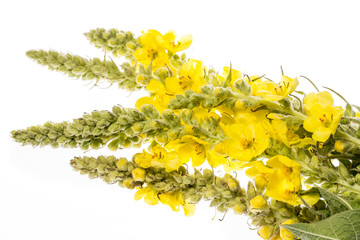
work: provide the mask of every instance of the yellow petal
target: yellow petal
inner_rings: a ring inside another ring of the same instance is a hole
[[[151,97],[144,97],[140,98],[136,101],[135,106],[139,111],[141,107],[142,106],[146,104],[154,104],[153,98]]]
[[[147,193],[148,192],[148,188],[144,188],[140,189],[135,193],[134,198],[135,200],[139,200],[144,197]]]
[[[319,130],[320,129],[324,128],[324,127],[321,121],[318,119],[314,117],[309,117],[304,120],[303,125],[304,129],[308,131],[309,132],[314,132]]]
[[[176,48],[176,52],[185,50],[185,49],[189,48],[192,43],[192,35],[188,34],[183,36],[178,40],[178,42]]]
[[[331,131],[329,128],[324,128],[324,129],[317,131],[314,132],[312,136],[313,139],[320,142],[325,142],[330,136],[332,132]]]
[[[158,204],[159,200],[157,195],[157,191],[153,189],[150,189],[146,195],[145,194],[144,200],[147,204],[151,205],[155,205]]]
[[[195,212],[196,208],[196,205],[194,204],[185,203],[183,206],[185,216],[190,217],[188,216],[193,216]]]

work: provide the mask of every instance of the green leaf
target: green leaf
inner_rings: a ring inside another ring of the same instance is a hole
[[[353,208],[347,201],[340,197],[322,188],[318,188],[319,191],[321,196],[323,197],[327,204],[330,210],[331,214],[331,215],[348,210],[353,210]]]
[[[350,202],[349,203],[353,209],[360,209],[360,200],[354,200]]]
[[[324,220],[317,222],[309,224],[304,223],[294,224],[289,224],[280,226],[290,231],[295,235],[303,240],[360,240],[360,209],[355,210],[350,210],[339,213],[332,216]]]

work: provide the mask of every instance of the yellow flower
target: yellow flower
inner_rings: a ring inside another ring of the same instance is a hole
[[[167,192],[169,193],[159,194],[159,196],[160,202],[171,207],[172,210],[178,212],[180,209],[180,207],[183,207],[185,216],[191,216],[194,214],[195,210],[195,204],[190,204],[183,200],[182,198],[182,194],[179,192]]]
[[[158,193],[155,189],[149,187],[145,187],[145,188],[140,189],[135,193],[134,198],[135,200],[139,200],[144,197],[144,201],[148,204],[151,205],[155,205],[159,202]]]
[[[255,178],[255,182],[257,187],[261,188],[266,186],[265,195],[274,199],[281,201],[286,202],[293,205],[298,205],[302,204],[301,199],[296,195],[301,189],[300,165],[294,161],[284,156],[278,155],[273,157],[267,161],[266,165],[261,161],[252,162],[247,164],[245,167],[251,167],[246,170],[245,174],[251,178]],[[306,194],[301,196],[306,203],[310,205],[314,205],[319,199],[318,193],[312,194]]]
[[[192,36],[189,34],[183,36],[179,39],[177,43],[175,43],[176,35],[174,31],[169,31],[169,32],[165,34],[163,38],[164,42],[164,47],[171,52],[174,53],[185,50],[185,49],[189,48],[192,42]]]
[[[266,207],[267,205],[267,203],[261,195],[259,195],[255,197],[250,200],[250,204],[252,208],[257,209],[261,209]]]
[[[229,86],[233,86],[235,81],[239,79],[242,79],[243,77],[242,73],[240,71],[233,69],[232,68],[231,80],[229,84]],[[230,67],[224,67],[223,70],[222,76],[218,76],[219,80],[223,82],[225,82],[229,76],[230,71]]]
[[[213,149],[207,153],[207,160],[210,165],[211,166],[215,168],[221,165],[227,165],[228,163],[228,161],[227,154],[221,153],[223,151],[219,149],[223,148],[222,147],[222,143],[215,145]]]
[[[190,35],[187,35],[181,38],[180,38],[179,42],[175,44],[175,32],[170,32],[164,35],[164,36],[159,32],[155,30],[149,30],[143,33],[139,38],[139,42],[141,43],[142,47],[135,50],[134,55],[138,62],[143,63],[147,68],[151,62],[154,70],[158,69],[160,67],[167,65],[174,70],[170,63],[169,58],[168,51],[173,53],[187,49],[191,45],[192,39]]]
[[[192,165],[195,167],[200,166],[206,159],[206,155],[209,148],[209,143],[208,143],[194,136],[189,135],[185,135],[179,139],[173,140],[169,142],[166,146],[167,149],[176,152],[180,158],[183,163],[184,163],[188,162],[191,158],[192,162]]]
[[[153,79],[152,79],[146,87],[147,90],[151,93],[151,97],[143,97],[138,99],[135,105],[136,108],[139,109],[144,105],[147,104],[151,104],[160,112],[168,108],[167,104],[169,103],[171,99],[175,96],[174,92],[170,91],[164,84],[157,80]]]
[[[149,153],[144,150],[143,153],[138,153],[133,156],[134,160],[140,167],[145,168],[153,167],[158,168],[164,168],[168,172],[175,170],[176,170],[184,163],[181,159],[176,152],[168,152],[162,147],[158,145],[157,146],[150,148],[150,153]]]
[[[296,239],[296,236],[289,231],[290,230],[285,229],[280,226],[280,237],[284,240],[291,240]],[[283,225],[286,224],[294,224],[294,222],[291,218],[290,220],[288,220],[282,223]]]
[[[268,160],[266,164],[275,170],[271,174],[267,174],[268,183],[265,194],[268,196],[277,200],[289,203],[293,205],[298,205],[298,198],[296,194],[301,188],[301,184],[300,171],[301,166],[294,161],[284,156],[278,155]]]
[[[253,158],[258,156],[262,153],[268,148],[269,144],[269,136],[265,130],[263,121],[259,121],[259,119],[254,114],[244,113],[240,113],[234,118],[234,122],[229,124],[223,125],[224,132],[228,138],[223,142],[224,152],[230,156],[230,158],[245,162],[249,161]]]
[[[341,107],[333,107],[333,99],[330,93],[324,91],[317,94],[312,93],[306,96],[304,100],[305,108],[306,112],[309,117],[305,119],[303,125],[304,129],[308,131],[313,133],[312,138],[317,141],[321,142],[325,142],[330,136],[330,135],[335,133],[336,131],[344,111]]]
[[[281,78],[279,85],[269,80],[262,81],[261,79],[256,80],[253,82],[249,82],[252,87],[252,95],[261,97],[266,100],[271,101],[277,101],[281,100],[285,98],[295,90],[299,83],[297,78],[293,79],[283,75]]]
[[[197,60],[189,59],[188,61],[181,66],[179,73],[179,77],[172,77],[165,79],[167,88],[172,90],[175,94],[183,94],[186,90],[190,89],[196,92],[200,92],[203,85],[206,85],[206,82],[204,78],[204,72],[205,68],[202,63],[202,62]]]

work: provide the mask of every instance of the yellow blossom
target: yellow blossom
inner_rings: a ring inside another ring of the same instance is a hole
[[[271,101],[277,101],[281,100],[285,98],[295,90],[299,83],[297,78],[293,79],[283,75],[281,78],[279,85],[269,80],[262,81],[261,79],[256,80],[253,82],[249,82],[252,87],[252,95],[261,97],[266,100]]]
[[[170,63],[169,58],[168,51],[173,53],[187,49],[191,45],[192,39],[190,35],[183,36],[176,44],[175,41],[175,32],[170,32],[164,35],[164,36],[159,32],[155,30],[148,30],[147,32],[143,32],[143,34],[139,37],[139,41],[142,47],[137,49],[134,53],[134,57],[138,60],[137,61],[143,64],[147,67],[151,63],[154,70],[164,66],[167,65],[174,70]]]
[[[309,117],[305,119],[303,125],[305,130],[313,133],[312,138],[317,141],[321,142],[325,142],[330,136],[330,135],[335,133],[336,131],[344,111],[341,107],[336,107],[332,106],[334,102],[332,96],[328,92],[324,91],[317,94],[312,93],[306,96],[304,100],[305,109]]]
[[[277,200],[289,203],[289,204],[296,205],[302,204],[301,199],[296,194],[301,190],[300,165],[294,161],[284,156],[278,155],[268,160],[266,164],[274,170],[272,173],[266,174],[268,182],[265,194],[270,197]],[[301,197],[310,205],[314,205],[319,199],[319,195],[315,195],[311,194],[311,196],[305,195]]]
[[[160,202],[171,207],[172,210],[178,212],[180,209],[180,207],[183,207],[185,215],[186,216],[191,216],[194,214],[195,210],[195,204],[190,204],[183,200],[182,198],[182,194],[179,192],[167,192],[169,193],[159,194],[159,198]]]
[[[144,197],[144,201],[148,204],[151,205],[155,205],[159,202],[158,193],[155,189],[149,187],[145,187],[145,188],[140,189],[135,193],[134,198],[135,200],[139,200]]]
[[[296,239],[296,236],[293,234],[288,230],[284,228],[283,229],[280,225],[280,237],[284,240],[291,240]],[[286,224],[293,224],[295,223],[294,220],[290,219],[291,220],[288,220],[282,223],[283,225]]]
[[[253,158],[258,156],[262,153],[268,148],[269,144],[269,136],[266,131],[264,127],[264,123],[257,118],[254,114],[245,113],[241,113],[236,116],[233,123],[227,124],[223,126],[224,132],[228,138],[223,143],[225,153],[229,155],[230,158],[238,160],[244,162],[249,161]]]
[[[262,189],[266,187],[265,195],[274,199],[281,201],[286,202],[293,205],[297,205],[302,204],[301,199],[297,196],[297,192],[301,191],[300,165],[294,161],[284,156],[279,155],[274,157],[273,157],[267,161],[266,165],[261,161],[257,161],[249,163],[244,167],[251,167],[246,170],[245,174],[250,177],[255,179],[255,181],[257,188]],[[301,196],[306,203],[310,205],[314,205],[319,199],[319,195],[317,194],[307,194]]]
[[[175,170],[176,170],[184,163],[181,159],[176,152],[168,152],[162,147],[158,145],[157,146],[150,148],[150,153],[149,153],[144,150],[143,153],[139,153],[134,155],[134,160],[140,167],[147,168],[151,167],[160,168],[164,168],[168,172]]]
[[[175,96],[174,92],[170,91],[164,84],[157,80],[153,79],[152,79],[146,87],[147,90],[151,93],[151,97],[143,97],[138,99],[135,105],[136,108],[139,109],[144,105],[147,104],[151,104],[160,112],[168,108],[167,104],[169,103],[171,99]]]
[[[206,85],[206,82],[204,78],[204,72],[205,68],[202,63],[202,62],[197,60],[189,59],[188,61],[181,66],[179,73],[179,77],[172,77],[165,79],[167,88],[172,90],[175,94],[183,94],[186,90],[190,89],[196,92],[200,92],[203,85]]]
[[[189,135],[185,135],[179,139],[173,140],[169,142],[166,146],[167,149],[176,152],[180,158],[183,163],[184,163],[188,162],[191,158],[192,162],[192,165],[195,167],[200,166],[206,159],[206,154],[209,148],[209,143],[202,140],[194,136]]]
[[[192,42],[192,36],[189,34],[182,36],[175,44],[176,35],[174,31],[170,31],[163,36],[164,43],[164,47],[171,52],[174,53],[185,50],[190,47],[190,46]]]

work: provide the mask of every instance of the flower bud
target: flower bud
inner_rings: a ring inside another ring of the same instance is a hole
[[[337,140],[334,145],[335,150],[341,153],[344,153],[345,152],[345,148],[347,147],[345,142],[340,140]]]
[[[131,128],[135,133],[139,133],[142,132],[145,124],[141,122],[136,122]]]
[[[128,161],[124,158],[120,159],[119,161],[117,161],[116,165],[119,170],[122,171],[127,171],[128,169]]]
[[[239,203],[237,204],[232,208],[235,214],[242,214],[243,211],[246,207]]]
[[[265,239],[269,239],[273,234],[274,228],[274,226],[270,225],[265,225],[267,226],[263,226],[258,229],[257,232],[261,238]]]
[[[255,197],[250,200],[250,204],[253,209],[261,209],[266,207],[267,206],[267,202],[265,201],[261,195],[259,195]]]
[[[134,183],[134,179],[130,178],[126,178],[123,183],[124,187],[128,188],[129,189],[134,189],[135,187]]]
[[[191,120],[193,119],[194,115],[193,111],[189,109],[183,109],[182,111],[181,109],[180,115],[181,119],[187,124],[191,124]]]
[[[143,182],[145,180],[146,172],[144,169],[140,168],[136,168],[132,171],[132,175],[135,182],[136,181]]]
[[[360,185],[360,173],[358,173],[357,175],[356,173],[355,180],[358,185],[359,183]]]
[[[229,178],[227,184],[228,182],[229,189],[232,191],[237,191],[239,187],[239,185],[237,181],[233,178]]]
[[[178,138],[179,132],[180,132],[179,129],[171,129],[167,131],[167,135],[169,139],[174,139]]]
[[[144,113],[145,116],[152,119],[155,119],[159,117],[159,113],[158,111],[153,105],[149,104],[144,104],[146,105],[141,106],[141,112]]]
[[[235,83],[235,87],[242,93],[247,96],[251,94],[252,90],[252,87],[244,80],[240,80]]]

